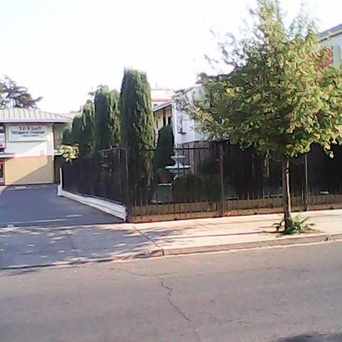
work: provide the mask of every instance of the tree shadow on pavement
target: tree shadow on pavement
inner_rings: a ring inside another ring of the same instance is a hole
[[[33,267],[41,267],[49,265],[72,264],[83,263],[89,261],[96,261],[102,259],[119,257],[123,258],[145,252],[155,248],[154,244],[144,236],[138,233],[131,227],[120,225],[110,225],[80,226],[56,229],[57,228],[16,228],[0,229],[0,270]]]

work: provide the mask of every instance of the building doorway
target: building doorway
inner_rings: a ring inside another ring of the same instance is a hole
[[[3,185],[5,185],[5,179],[4,174],[5,162],[0,160],[0,186]]]

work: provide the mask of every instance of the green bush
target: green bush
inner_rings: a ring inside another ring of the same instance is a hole
[[[174,180],[173,185],[173,193],[174,201],[179,202],[188,202],[197,201],[201,199],[203,183],[201,177],[191,174],[186,174],[188,175],[179,176]]]
[[[220,196],[220,185],[218,177],[206,176],[199,176],[191,174],[186,175],[177,177],[174,181],[173,186],[173,194],[175,202],[180,202],[207,201],[213,202],[219,200]]]
[[[219,165],[218,161],[214,158],[207,158],[209,159],[205,159],[200,165],[200,173],[204,175],[217,175],[219,172]]]
[[[312,224],[307,222],[309,218],[308,217],[304,218],[299,215],[292,219],[292,221],[288,229],[286,231],[285,229],[281,232],[285,235],[289,235],[305,233],[313,231],[312,230],[312,226],[314,226],[313,222]],[[280,223],[276,224],[276,228],[279,232],[284,226],[284,221],[283,219]]]
[[[221,192],[220,185],[220,181],[217,175],[213,175],[215,176],[202,176],[203,187],[202,188],[202,198],[211,202],[215,201],[219,201]]]

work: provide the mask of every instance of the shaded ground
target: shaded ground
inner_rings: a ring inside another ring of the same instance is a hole
[[[117,227],[114,229],[110,229],[103,225],[95,225],[93,226],[73,226],[66,228],[45,228],[41,227],[37,228],[24,227],[16,228],[4,228],[0,229],[0,270],[4,268],[14,268],[28,266],[41,266],[68,262],[73,263],[117,257],[124,258],[132,255],[141,253],[152,248],[154,244],[132,229],[128,229]]]
[[[132,261],[128,263],[93,264],[63,268],[7,271],[0,272],[0,342],[25,342],[48,341],[57,342],[123,341],[127,342],[142,341],[219,342],[223,341],[244,342],[334,342],[342,340],[342,282],[341,268],[342,252],[341,243],[312,246],[267,249],[234,253],[213,254]]]
[[[111,224],[121,222],[121,220],[92,208],[64,198],[56,197],[56,186],[33,186],[31,187],[9,187],[0,189],[0,268],[13,267],[24,265],[41,265],[69,261],[81,261],[85,258],[87,259],[104,258],[115,253],[123,255],[128,252],[132,253],[144,247],[150,243],[134,231],[117,225],[116,229],[107,229]]]
[[[45,185],[41,186],[15,187],[0,188],[0,228],[9,226],[24,227],[30,226],[47,227],[51,227],[55,226],[59,227],[75,225],[84,225],[116,223],[121,222],[120,219],[104,213],[97,210],[68,199],[56,196],[57,189],[55,185]]]

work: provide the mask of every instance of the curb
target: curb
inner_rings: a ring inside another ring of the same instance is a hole
[[[313,243],[328,242],[342,240],[342,233],[330,234],[322,233],[305,236],[295,236],[276,239],[278,240],[266,240],[237,243],[233,243],[218,245],[211,245],[194,247],[174,248],[157,248],[141,252],[122,255],[111,255],[104,257],[90,259],[84,258],[75,259],[70,261],[41,264],[25,265],[26,264],[5,267],[1,267],[0,271],[5,271],[25,269],[70,266],[81,265],[91,263],[116,262],[123,261],[128,261],[136,259],[144,259],[156,257],[171,256],[205,253],[230,251],[254,249],[259,248],[297,245],[301,245]]]
[[[304,236],[300,237],[296,236],[284,238],[280,238],[276,240],[264,240],[248,242],[237,243],[233,243],[218,245],[211,245],[194,247],[176,248],[164,248],[163,251],[165,256],[204,253],[227,251],[241,250],[270,247],[285,246],[289,246],[294,245],[315,243],[342,240],[342,233],[334,234],[330,234],[322,233],[308,236]]]
[[[82,195],[69,192],[64,190],[58,185],[57,195],[60,197],[64,197],[82,204],[96,209],[105,213],[113,216],[119,218],[125,222],[127,217],[127,211],[126,207],[120,204],[106,200],[89,196]]]

